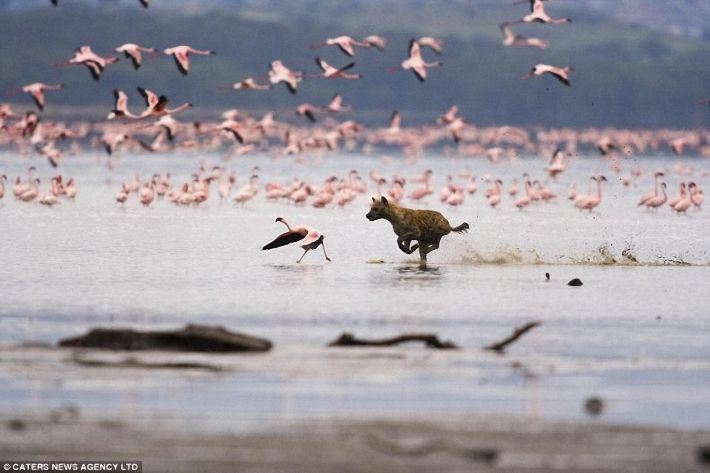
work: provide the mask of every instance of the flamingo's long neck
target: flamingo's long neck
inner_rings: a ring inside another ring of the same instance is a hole
[[[598,179],[597,181],[598,187],[597,200],[600,201],[601,199],[601,179]]]

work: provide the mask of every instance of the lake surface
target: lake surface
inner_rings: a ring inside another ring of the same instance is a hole
[[[456,209],[445,208],[436,197],[447,175],[464,171],[501,178],[506,189],[514,175],[545,177],[546,159],[520,158],[512,164],[430,155],[412,162],[401,157],[330,156],[299,163],[290,158],[239,157],[223,163],[218,154],[122,155],[110,172],[98,153],[66,158],[58,171],[78,181],[78,194],[75,203],[64,201],[55,208],[24,204],[7,195],[0,201],[0,411],[39,410],[72,403],[83,411],[139,419],[181,419],[188,428],[240,431],[273,426],[305,418],[435,413],[519,414],[553,419],[585,419],[582,405],[593,394],[605,400],[604,421],[710,428],[710,221],[707,210],[673,216],[667,206],[655,213],[635,207],[639,196],[654,187],[650,174],[656,167],[666,167],[670,195],[676,196],[678,182],[691,179],[670,172],[677,162],[694,166],[692,179],[707,189],[710,162],[691,158],[650,157],[624,161],[624,176],[632,164],[641,164],[647,172],[627,189],[598,157],[572,160],[567,171],[548,186],[560,196],[549,204],[537,204],[519,212],[506,194],[499,209],[487,207],[483,194],[487,184]],[[224,372],[80,368],[71,361],[70,352],[21,347],[24,342],[56,343],[60,338],[83,333],[92,327],[175,328],[186,323],[217,324],[275,342],[273,351],[264,355],[219,356],[207,359],[229,369]],[[244,206],[219,205],[216,190],[203,208],[179,208],[162,200],[142,209],[134,194],[123,209],[113,204],[121,183],[136,174],[172,173],[174,186],[188,179],[201,163],[223,165],[239,174],[236,189],[245,183],[252,166],[258,165],[261,182],[285,182],[296,176],[318,185],[330,175],[344,176],[355,168],[368,182],[372,191],[345,208],[311,209],[266,201],[263,190]],[[454,226],[466,220],[471,232],[445,237],[440,249],[430,254],[427,271],[419,270],[416,260],[399,251],[389,223],[364,219],[370,195],[375,190],[367,175],[374,168],[387,177],[397,173],[410,177],[432,169],[435,194],[413,206],[443,211]],[[416,344],[396,348],[343,349],[324,346],[345,330],[363,337],[386,337],[404,332],[433,332],[463,348],[455,351],[429,351]],[[326,263],[320,250],[311,252],[297,265],[302,250],[291,246],[262,253],[260,247],[284,230],[274,219],[282,215],[293,225],[308,224],[322,231],[332,263]],[[568,183],[575,182],[583,193],[590,175],[603,172],[609,180],[600,207],[591,214],[580,212],[566,199]],[[55,174],[45,162],[9,154],[0,154],[0,173],[25,176],[27,165],[36,164],[43,182]],[[483,346],[507,336],[515,327],[535,319],[543,323],[499,355],[482,350]],[[572,289],[565,282],[578,276],[585,286]]]

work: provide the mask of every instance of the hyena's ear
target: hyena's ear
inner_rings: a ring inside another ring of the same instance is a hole
[[[375,203],[376,201],[375,197],[373,196],[374,197],[370,197],[372,198],[372,202]]]
[[[389,205],[389,203],[385,196],[381,196],[381,201],[384,205],[388,207]]]

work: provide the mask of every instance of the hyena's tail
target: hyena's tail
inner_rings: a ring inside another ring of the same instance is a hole
[[[453,232],[460,233],[464,233],[468,231],[469,229],[469,224],[465,222],[460,225],[456,227],[452,227],[451,229]]]

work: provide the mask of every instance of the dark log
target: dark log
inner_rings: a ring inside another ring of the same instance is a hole
[[[75,347],[114,350],[155,350],[201,352],[263,352],[271,349],[272,343],[268,340],[240,333],[231,332],[219,326],[215,327],[196,325],[188,325],[180,330],[166,331],[138,331],[130,329],[96,328],[85,335],[66,339],[59,341],[59,347]]]
[[[412,341],[420,341],[424,342],[427,348],[444,349],[457,349],[460,347],[449,341],[441,341],[436,334],[405,334],[391,338],[366,340],[356,338],[352,333],[342,333],[339,338],[328,344],[328,346],[391,346]]]
[[[513,333],[509,336],[499,342],[483,347],[487,350],[495,351],[500,353],[504,352],[505,348],[510,344],[516,341],[517,339],[530,330],[538,326],[543,322],[539,321],[533,321],[515,329]]]

